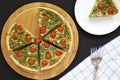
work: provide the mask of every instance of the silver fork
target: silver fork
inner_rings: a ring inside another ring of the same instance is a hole
[[[98,50],[95,46],[94,48],[91,48],[91,61],[94,67],[94,75],[93,80],[99,80],[98,77],[98,73],[99,63],[101,62],[102,58],[101,54],[103,53],[103,49],[102,51],[99,47]]]

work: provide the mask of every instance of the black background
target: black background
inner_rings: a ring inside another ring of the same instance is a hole
[[[78,24],[77,23],[75,19],[74,12],[74,8],[76,0],[0,0],[0,34],[2,34],[2,29],[7,19],[15,10],[24,5],[28,3],[35,2],[46,2],[54,4],[60,7],[66,11],[73,19],[77,27],[79,34],[79,46],[76,57],[75,58],[71,65],[62,73],[59,75],[51,79],[48,80],[57,80],[63,76],[72,69],[76,66],[83,60],[88,56],[89,56],[91,46],[92,47],[101,46],[113,39],[120,34],[120,28],[118,28],[113,32],[109,34],[102,36],[98,36],[92,35],[82,30]],[[2,52],[0,49],[0,80],[33,80],[22,76],[17,73],[12,69],[9,66],[6,62],[2,54]]]

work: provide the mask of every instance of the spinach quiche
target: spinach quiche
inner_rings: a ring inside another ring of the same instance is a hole
[[[39,69],[39,68],[38,64],[39,66],[38,61],[38,45],[34,44],[31,45],[25,48],[14,52],[13,55],[11,55],[12,60],[19,66],[25,69],[27,69],[31,71],[38,71]]]
[[[68,29],[67,24],[62,24],[58,25],[56,29],[49,33],[45,38],[45,40],[55,45],[60,47],[61,48],[66,51],[68,51],[70,46],[71,36],[69,28]]]
[[[25,69],[32,71],[36,71],[50,69],[55,67],[53,66],[55,66],[60,63],[65,56],[70,50],[71,49],[72,37],[71,29],[69,23],[59,14],[57,12],[50,9],[43,8],[39,8],[38,11],[39,12],[38,17],[38,21],[39,27],[38,25],[39,30],[39,34],[37,36],[33,35],[34,34],[28,31],[30,30],[25,29],[23,25],[22,27],[22,24],[18,24],[18,23],[13,24],[12,28],[9,33],[6,40],[8,44],[9,49],[12,50],[13,54],[11,56],[12,59],[16,64],[17,65]]]
[[[43,41],[39,44],[40,50],[39,49],[40,55],[40,64],[41,70],[49,69],[54,66],[58,64],[62,59],[65,55],[66,52],[62,51],[64,50],[61,50],[58,48],[46,42]]]
[[[13,26],[9,33],[9,35],[7,37],[7,42],[9,46],[10,49],[15,49],[19,47],[22,47],[24,45],[29,44],[33,42],[33,35],[24,28],[22,28],[24,27],[20,25],[15,23],[14,25],[13,23]]]
[[[40,7],[39,12],[39,23],[40,31],[40,35],[43,36],[48,33],[50,32],[48,31],[50,31],[56,27],[56,26],[62,24],[60,23],[64,23],[63,22],[59,15],[56,14],[56,13],[46,9],[41,9]]]
[[[116,15],[118,13],[118,9],[114,1],[112,0],[96,0],[96,1],[92,10],[89,16],[90,17],[98,17],[107,16]]]

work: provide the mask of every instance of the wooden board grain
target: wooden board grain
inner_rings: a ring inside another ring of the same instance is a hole
[[[78,36],[78,32],[75,24],[71,17],[70,17],[68,13],[67,13],[62,9],[58,7],[55,5],[47,3],[41,2],[37,2],[33,3],[27,4],[22,7],[18,9],[9,17],[4,26],[2,31],[1,42],[2,51],[5,58],[5,59],[12,69],[16,70],[15,71],[23,76],[33,79],[40,79],[38,80],[48,79],[56,76],[63,72],[71,63],[73,60],[76,54],[78,47],[79,40]],[[15,64],[10,57],[10,56],[12,53],[12,51],[8,49],[7,43],[6,42],[7,36],[9,33],[10,29],[11,29],[13,24],[16,23],[21,24],[23,26],[35,36],[37,37],[39,35],[39,31],[38,14],[38,8],[48,8],[57,12],[64,17],[67,22],[70,26],[72,38],[71,48],[67,53],[60,63],[54,67],[50,69],[44,70],[39,70],[38,72],[30,71],[23,69]]]

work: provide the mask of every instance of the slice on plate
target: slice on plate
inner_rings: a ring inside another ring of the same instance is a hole
[[[32,34],[25,29],[23,28],[24,27],[18,24],[14,24],[12,28],[9,33],[8,37],[7,38],[7,42],[10,49],[15,49],[24,45],[25,45],[29,44],[33,42],[33,38]]]
[[[21,50],[17,51],[14,52],[13,55],[11,55],[12,60],[16,63],[15,64],[19,66],[24,69],[32,71],[38,71],[39,66],[38,61],[38,45],[34,44],[31,45]]]
[[[96,0],[96,1],[92,10],[89,16],[90,17],[101,17],[114,15],[118,13],[118,10],[114,1],[112,0]]]
[[[70,47],[71,41],[71,35],[70,30],[67,25],[68,24],[60,24],[62,25],[58,25],[56,29],[48,34],[49,35],[45,36],[45,40],[61,48],[65,51],[68,51]]]
[[[49,32],[51,30],[55,28],[55,27],[63,22],[59,15],[57,14],[53,11],[46,9],[41,9],[40,7],[39,12],[39,16],[38,20],[39,20],[40,31],[40,35],[43,36]]]
[[[59,63],[63,58],[64,57],[66,52],[64,52],[61,50],[51,45],[50,44],[43,41],[39,44],[40,51],[39,49],[40,57],[40,66],[41,70],[44,70],[49,69],[53,67]]]

